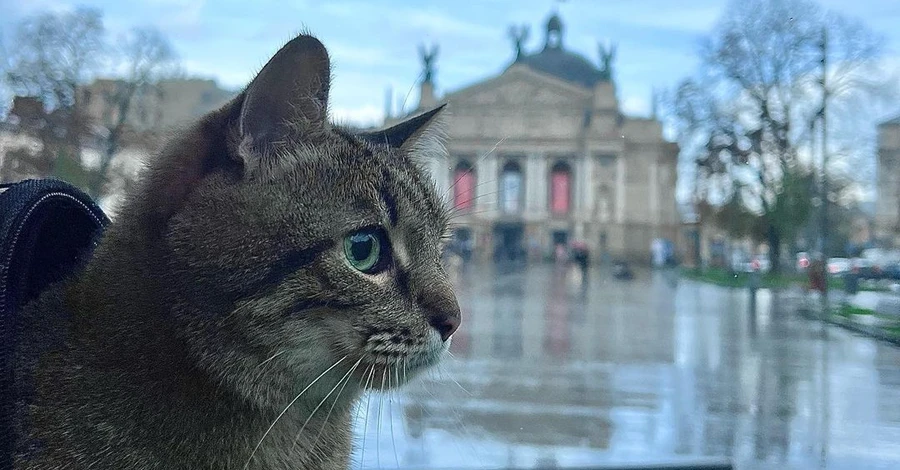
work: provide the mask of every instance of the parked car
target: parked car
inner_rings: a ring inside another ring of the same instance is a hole
[[[829,275],[838,276],[849,272],[853,269],[854,265],[851,259],[845,258],[829,258],[827,261],[826,268]]]
[[[771,269],[771,262],[768,254],[759,254],[754,257],[751,261],[751,267],[754,271],[767,272]]]
[[[895,277],[898,268],[895,266],[900,265],[900,250],[889,250],[877,248],[863,250],[859,259],[859,271],[861,277],[873,279],[888,279]]]
[[[730,266],[732,271],[739,272],[745,272],[749,265],[749,257],[744,251],[740,250],[734,250],[731,254]]]
[[[882,268],[883,278],[895,281],[900,281],[900,262],[893,262]]]
[[[767,254],[761,254],[750,257],[746,257],[742,259],[733,266],[734,271],[743,272],[768,272],[771,268],[771,263]]]
[[[851,263],[850,270],[860,278],[863,279],[878,279],[880,276],[881,270],[879,266],[870,259],[859,257],[861,258],[852,258]]]

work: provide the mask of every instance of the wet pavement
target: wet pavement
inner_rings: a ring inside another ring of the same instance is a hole
[[[357,445],[353,468],[533,468],[704,461],[728,458],[740,469],[807,468],[859,469],[866,468],[900,469],[900,349],[799,317],[786,296],[760,290],[753,313],[748,293],[680,279],[673,273],[640,271],[634,281],[620,282],[596,268],[585,280],[575,271],[549,265],[508,272],[487,266],[467,266],[454,277],[465,319],[452,341],[452,358],[395,394],[373,394],[362,404],[356,425]]]

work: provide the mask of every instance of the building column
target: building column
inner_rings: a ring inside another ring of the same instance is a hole
[[[654,160],[649,167],[649,196],[650,222],[653,227],[653,237],[657,239],[660,235],[660,226],[664,223],[660,215],[659,192],[658,163]]]
[[[500,183],[498,168],[498,163],[496,155],[492,154],[480,160],[477,164],[476,172],[477,176],[475,192],[476,203],[475,206],[475,211],[479,212],[484,218],[493,218],[497,212]]]
[[[525,213],[529,218],[533,217],[537,217],[541,210],[540,191],[540,182],[542,178],[539,161],[540,155],[536,153],[527,153],[525,159],[524,164],[526,179]]]
[[[532,184],[529,192],[532,198],[530,204],[533,204],[533,213],[539,218],[546,218],[548,213],[549,196],[548,187],[549,174],[547,156],[541,153],[535,152],[528,154],[528,163],[530,171],[530,177]]]
[[[581,182],[582,191],[580,191],[582,200],[582,207],[580,213],[581,219],[586,222],[593,219],[593,215],[596,201],[594,178],[595,168],[595,163],[586,152],[581,161],[582,173],[579,178]]]
[[[626,168],[624,154],[619,154],[616,158],[616,188],[615,186],[616,198],[615,219],[617,223],[622,224],[625,220],[625,174]]]

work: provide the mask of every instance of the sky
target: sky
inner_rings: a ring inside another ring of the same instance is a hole
[[[417,82],[422,71],[418,50],[420,44],[437,44],[440,49],[436,63],[436,87],[439,95],[464,87],[502,72],[513,61],[514,49],[507,32],[511,25],[528,25],[531,33],[525,51],[537,51],[543,44],[546,19],[557,10],[564,24],[564,47],[581,54],[596,65],[599,61],[598,43],[617,43],[614,77],[623,113],[632,116],[649,116],[654,89],[670,89],[698,69],[697,53],[701,39],[711,31],[728,4],[728,0],[458,0],[294,0],[222,1],[200,0],[87,0],[80,2],[56,0],[0,0],[0,33],[8,45],[16,23],[23,18],[44,11],[66,11],[82,5],[100,8],[110,38],[138,26],[155,26],[170,38],[187,74],[216,79],[222,87],[237,90],[244,86],[282,44],[298,32],[308,31],[318,36],[330,51],[334,74],[330,105],[334,120],[361,125],[378,125],[384,117],[387,88],[393,90],[392,108],[414,109],[417,99]],[[860,20],[885,38],[884,66],[900,74],[900,0],[819,0],[822,7]],[[895,107],[885,106],[875,115],[865,116],[861,131],[866,141],[873,142],[876,121],[900,113],[900,100]],[[874,169],[874,155],[869,166]]]
[[[0,0],[0,31],[8,38],[20,18],[43,11],[60,11],[83,5],[101,8],[111,38],[135,26],[155,26],[170,38],[187,74],[215,78],[223,87],[238,89],[248,82],[272,53],[296,33],[307,29],[319,37],[330,51],[334,69],[331,104],[333,118],[361,124],[376,124],[383,117],[387,87],[408,109],[416,104],[416,82],[422,70],[417,48],[423,43],[439,45],[436,82],[439,93],[456,90],[502,71],[511,62],[514,52],[506,33],[510,25],[529,25],[531,32],[526,50],[535,50],[542,46],[546,19],[557,8],[565,26],[564,46],[598,63],[598,42],[615,42],[619,48],[614,67],[619,98],[626,115],[649,115],[653,88],[669,88],[696,69],[699,39],[709,32],[726,6],[727,0],[654,0],[632,1],[610,0],[510,0],[454,1],[350,0],[346,1],[302,0],[287,1],[133,0],[90,0],[79,2],[52,0]],[[886,62],[900,63],[900,2],[893,0],[825,0],[823,6],[860,19],[887,38]]]

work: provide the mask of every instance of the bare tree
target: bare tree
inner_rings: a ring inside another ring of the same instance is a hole
[[[672,114],[685,150],[696,159],[698,193],[712,202],[738,201],[759,218],[754,230],[763,232],[770,248],[773,269],[778,270],[782,242],[792,242],[810,212],[812,159],[811,154],[813,131],[822,113],[822,40],[826,31],[835,46],[829,49],[828,94],[832,100],[850,101],[874,95],[882,84],[870,80],[872,64],[880,55],[882,40],[857,22],[824,12],[810,0],[736,0],[731,3],[714,31],[701,47],[701,68],[698,76],[681,84],[670,101]]]
[[[0,28],[0,119],[2,119],[9,107],[11,98],[7,83],[6,75],[9,68],[9,54],[7,50],[4,38],[4,32],[2,28]]]
[[[89,188],[93,196],[100,196],[111,176],[110,169],[116,154],[120,149],[127,134],[137,124],[138,116],[144,113],[134,112],[140,108],[152,107],[155,102],[154,97],[160,95],[159,82],[177,72],[177,58],[167,38],[155,28],[138,28],[121,38],[115,55],[123,77],[114,81],[109,89],[103,90],[102,103],[106,109],[101,113],[104,138],[99,164]]]
[[[81,8],[69,13],[46,13],[24,19],[17,27],[13,43],[9,49],[10,55],[6,78],[13,92],[19,95],[35,97],[45,106],[45,113],[41,127],[37,133],[42,143],[41,158],[46,169],[53,173],[59,157],[65,157],[80,163],[80,140],[86,129],[86,123],[79,105],[78,87],[94,74],[104,57],[104,29],[100,12],[94,9]]]

